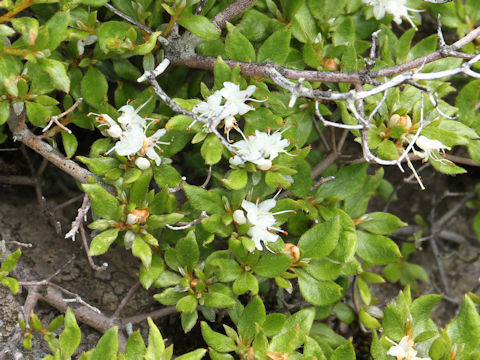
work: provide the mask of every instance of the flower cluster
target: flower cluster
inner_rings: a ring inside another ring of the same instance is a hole
[[[224,126],[228,136],[230,130],[236,126],[235,115],[243,115],[254,108],[244,103],[247,101],[255,101],[260,102],[262,101],[251,98],[256,89],[257,88],[253,85],[248,86],[246,90],[240,90],[239,85],[229,82],[223,82],[224,88],[216,91],[208,97],[206,102],[201,102],[195,105],[192,112],[212,121],[212,127],[216,128],[223,119],[224,123]],[[192,127],[195,121],[188,127]]]
[[[384,17],[386,13],[390,14],[394,16],[393,20],[398,24],[402,23],[402,18],[406,18],[415,29],[416,27],[412,20],[408,11],[421,12],[422,10],[413,9],[406,7],[406,0],[363,0],[363,2],[369,5],[373,6],[373,11],[375,18],[380,19]]]
[[[135,163],[138,168],[144,170],[150,167],[150,160],[153,160],[157,166],[161,164],[162,159],[158,154],[156,150],[162,151],[158,144],[169,144],[158,140],[165,135],[166,129],[160,129],[148,137],[146,133],[150,125],[156,121],[155,119],[143,118],[138,115],[139,111],[149,102],[147,101],[135,110],[131,105],[124,105],[119,110],[122,114],[115,122],[108,114],[102,114],[90,113],[97,116],[97,120],[104,126],[109,127],[104,131],[111,137],[117,140],[113,148],[109,150],[106,154],[116,151],[118,155],[130,157],[135,156]],[[147,120],[151,121],[147,124]]]
[[[290,155],[285,149],[290,143],[288,139],[282,139],[282,134],[286,129],[282,131],[276,131],[272,134],[269,130],[267,133],[256,130],[254,134],[247,137],[240,131],[244,139],[232,144],[232,147],[237,150],[237,151],[240,156],[234,155],[229,161],[231,165],[242,165],[246,162],[250,162],[256,165],[259,169],[264,171],[269,170],[272,166],[272,162],[280,153],[284,153]]]
[[[414,339],[408,336],[404,336],[398,344],[391,340],[387,336],[387,340],[393,344],[388,351],[387,354],[396,357],[397,360],[432,360],[429,358],[421,358],[416,356],[418,352],[414,348]]]
[[[276,206],[276,195],[274,198],[266,200],[260,203],[258,199],[256,203],[243,200],[241,207],[246,211],[246,217],[244,211],[240,209],[236,210],[233,214],[234,221],[239,225],[246,224],[250,225],[248,232],[248,234],[254,242],[257,249],[262,250],[262,242],[268,250],[267,244],[271,242],[276,242],[279,237],[275,232],[280,232],[286,234],[286,232],[274,226],[277,221],[274,216],[284,213],[290,212],[294,212],[294,210],[287,210],[271,213],[270,210]]]

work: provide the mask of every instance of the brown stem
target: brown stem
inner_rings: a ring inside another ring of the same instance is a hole
[[[246,10],[249,6],[253,4],[256,0],[237,0],[231,4],[222,11],[215,16],[212,20],[213,23],[220,28],[225,27],[226,23],[234,18]]]
[[[32,0],[24,0],[17,5],[16,3],[14,7],[10,12],[8,12],[0,17],[0,23],[2,23],[8,21],[17,14],[27,8],[33,5],[34,1]]]
[[[367,83],[369,78],[378,78],[396,75],[446,57],[459,57],[469,59],[475,55],[458,53],[457,51],[480,36],[480,27],[477,27],[464,37],[451,45],[440,49],[430,54],[402,64],[368,72],[364,69],[356,72],[331,72],[311,70],[298,70],[277,66],[274,67],[285,77],[289,79],[297,79],[302,78],[308,81],[343,83]],[[170,59],[173,65],[181,65],[193,68],[208,70],[213,70],[217,58],[198,55],[194,55],[184,58],[179,57]],[[231,67],[240,66],[242,75],[268,78],[266,71],[267,65],[273,65],[266,63],[248,63],[229,60],[223,60]]]

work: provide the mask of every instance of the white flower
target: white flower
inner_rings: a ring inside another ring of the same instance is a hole
[[[232,147],[237,150],[240,156],[236,155],[229,159],[231,165],[242,165],[246,162],[254,163],[259,169],[265,171],[270,169],[272,165],[272,161],[282,152],[291,155],[284,150],[289,144],[289,139],[282,139],[282,133],[284,132],[277,131],[272,134],[269,132],[267,133],[256,130],[254,134],[248,137],[247,137],[240,131],[244,139],[232,144]]]
[[[380,19],[384,17],[386,13],[390,14],[394,16],[393,20],[398,24],[402,23],[402,18],[406,18],[415,29],[416,27],[411,18],[408,11],[421,12],[422,10],[413,9],[406,7],[406,0],[361,0],[367,4],[373,6],[373,11],[375,18]]]
[[[445,145],[439,141],[434,139],[430,139],[422,135],[417,138],[415,144],[424,151],[418,151],[414,150],[414,154],[426,161],[430,159],[434,161],[438,161],[442,162],[447,161],[439,155],[439,152],[445,153],[445,150],[450,150],[451,148]]]
[[[220,105],[222,101],[222,96],[220,91],[216,91],[208,97],[206,102],[201,102],[197,104],[193,107],[192,112],[206,118],[214,117],[220,114],[224,110],[224,106]]]
[[[397,360],[432,360],[429,358],[421,358],[416,356],[417,352],[414,348],[414,339],[408,336],[404,336],[398,344],[393,341],[387,337],[385,338],[394,345],[388,350],[387,355],[395,356]]]
[[[281,232],[285,234],[287,233],[274,226],[277,221],[274,216],[280,214],[290,212],[295,212],[292,210],[288,210],[271,213],[270,210],[275,207],[276,203],[275,197],[280,193],[278,192],[274,198],[266,200],[260,203],[259,203],[258,199],[256,203],[243,200],[241,207],[246,211],[246,217],[240,209],[234,212],[234,218],[237,223],[241,224],[247,222],[250,226],[248,234],[254,242],[257,249],[262,251],[262,242],[267,247],[268,242],[276,242],[280,237],[273,232]]]
[[[235,115],[243,115],[254,108],[246,104],[245,101],[251,101],[262,102],[265,100],[257,100],[250,97],[255,91],[256,87],[253,85],[248,86],[246,90],[240,90],[239,85],[229,82],[223,82],[224,88],[216,91],[208,97],[206,101],[198,103],[193,107],[192,112],[199,115],[205,119],[209,119],[213,128],[216,128],[223,119],[224,123],[225,131],[227,134],[227,140],[229,140],[229,133],[232,128],[236,128],[236,124]],[[195,120],[189,125],[188,130],[198,121]],[[223,105],[222,104],[223,98],[225,101]]]
[[[96,42],[98,38],[97,37],[96,35],[89,35],[85,37],[79,40],[78,39],[77,46],[78,54],[81,55],[83,55],[85,46],[90,45]]]
[[[138,168],[145,170],[150,166],[150,162],[145,156],[154,161],[157,166],[161,164],[162,160],[157,151],[162,151],[158,144],[170,144],[165,142],[160,142],[158,139],[165,135],[166,129],[160,129],[150,136],[145,135],[150,125],[156,122],[155,119],[143,118],[137,114],[148,102],[149,100],[136,109],[129,105],[122,106],[119,110],[122,114],[115,122],[108,114],[102,114],[90,113],[97,116],[96,120],[100,122],[100,126],[108,126],[105,132],[113,138],[118,140],[113,147],[105,154],[107,155],[113,151],[116,151],[118,155],[130,157],[138,156],[135,162]],[[146,120],[151,120],[148,124]]]
[[[239,115],[243,115],[252,109],[252,107],[244,103],[248,100],[258,101],[249,97],[256,91],[256,87],[253,85],[248,86],[246,90],[241,91],[239,85],[235,84],[231,82],[224,82],[224,88],[220,90],[221,95],[226,99],[225,105],[226,113],[232,116]]]

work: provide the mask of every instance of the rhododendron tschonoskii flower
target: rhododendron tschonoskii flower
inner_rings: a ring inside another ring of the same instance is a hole
[[[391,340],[387,336],[387,340],[393,344],[388,351],[387,354],[396,357],[397,360],[432,360],[429,358],[421,358],[416,356],[418,352],[414,348],[414,339],[408,336],[404,336],[398,344]]]
[[[243,115],[249,111],[254,110],[254,108],[244,103],[247,101],[263,102],[265,100],[258,100],[251,98],[256,89],[257,88],[253,85],[248,86],[246,90],[240,90],[239,85],[229,82],[223,82],[224,88],[216,91],[208,97],[206,101],[198,103],[193,107],[192,112],[206,119],[210,119],[212,127],[216,128],[222,120],[224,120],[225,130],[228,134],[230,130],[236,126],[235,115]],[[190,124],[189,128],[191,128],[196,122],[196,120]],[[222,103],[223,99],[225,100],[223,106]]]
[[[422,10],[418,10],[406,7],[406,0],[363,0],[363,2],[369,5],[373,6],[373,11],[375,18],[380,19],[384,17],[386,13],[390,14],[394,16],[393,20],[398,24],[402,23],[402,18],[406,18],[415,29],[416,27],[412,20],[408,11],[418,12],[422,12]]]
[[[230,164],[235,165],[242,165],[246,162],[254,163],[260,170],[269,170],[272,166],[272,162],[281,152],[290,155],[285,149],[290,143],[288,139],[283,139],[282,134],[286,129],[282,131],[276,131],[272,134],[270,131],[266,133],[256,130],[255,133],[247,137],[239,130],[244,139],[232,144],[232,147],[237,151],[240,156],[236,155],[229,159]]]
[[[273,215],[277,215],[289,212],[296,212],[293,210],[287,210],[271,213],[270,210],[276,206],[276,194],[274,198],[259,202],[259,200],[255,203],[244,200],[241,205],[244,210],[239,209],[234,212],[233,217],[235,222],[240,225],[245,224],[251,225],[248,231],[248,234],[254,242],[257,249],[262,250],[263,248],[262,243],[268,248],[267,244],[271,242],[276,242],[279,237],[275,232],[287,233],[280,229],[281,228],[274,227],[277,221]]]
[[[159,155],[156,150],[162,151],[158,144],[169,144],[158,140],[165,135],[166,129],[160,129],[150,136],[147,136],[146,133],[150,125],[156,122],[156,119],[143,118],[137,114],[146,104],[148,101],[136,109],[129,104],[123,106],[118,110],[122,113],[115,122],[109,115],[92,113],[90,114],[97,115],[97,119],[101,124],[100,126],[106,125],[109,128],[104,131],[114,139],[118,139],[114,146],[106,154],[116,151],[119,156],[136,157],[135,164],[142,170],[147,169],[150,165],[150,161],[145,158],[145,156],[154,161],[157,166],[161,164],[162,159]],[[146,120],[151,120],[148,124]]]
[[[446,149],[447,150],[452,149],[438,140],[428,138],[422,135],[418,137],[415,143],[419,148],[424,151],[418,151],[414,150],[414,154],[426,161],[430,159],[434,161],[438,161],[442,162],[447,160],[440,156],[440,152],[444,153]]]

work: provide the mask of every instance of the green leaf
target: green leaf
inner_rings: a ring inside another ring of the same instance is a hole
[[[147,320],[149,325],[148,346],[145,356],[146,356],[146,359],[157,359],[160,354],[164,353],[165,349],[164,341],[162,336],[158,328],[150,317]]]
[[[136,360],[140,358],[145,354],[146,348],[142,337],[139,330],[132,333],[129,337],[127,343],[124,354],[126,360]]]
[[[96,347],[91,356],[91,360],[117,360],[118,342],[118,327],[116,326],[108,330],[100,339]]]
[[[17,280],[13,278],[9,277],[0,277],[0,282],[5,286],[9,288],[10,292],[14,295],[15,295],[18,293],[19,287]]]
[[[249,303],[243,310],[239,319],[238,326],[238,332],[241,338],[246,341],[254,337],[256,332],[256,326],[262,326],[266,318],[266,312],[264,304],[259,296],[254,296]]]
[[[278,313],[273,313],[266,316],[265,321],[263,324],[262,329],[265,335],[269,337],[271,337],[279,333],[285,323],[286,317],[284,314]]]
[[[273,278],[281,274],[287,270],[292,262],[292,258],[286,254],[278,254],[268,253],[261,257],[258,263],[254,266],[254,270],[256,274],[262,276],[266,278]]]
[[[170,213],[172,214],[158,215],[150,215],[147,221],[148,228],[151,230],[165,227],[168,223],[170,225],[176,223],[184,217],[184,215],[183,214],[175,213]]]
[[[62,357],[66,359],[71,357],[80,343],[81,339],[81,331],[76,321],[75,316],[73,312],[69,307],[65,314],[64,326],[65,325],[64,331],[60,334],[59,339],[61,349]]]
[[[198,15],[193,15],[186,17],[181,17],[178,21],[179,24],[187,29],[195,35],[203,39],[208,40],[214,40],[218,39],[222,31],[208,19],[204,16]]]
[[[92,66],[90,66],[81,81],[81,92],[83,97],[88,104],[97,109],[106,99],[108,88],[108,84],[106,79],[102,72]]]
[[[235,280],[233,284],[232,289],[235,294],[240,295],[250,291],[252,295],[257,294],[259,289],[258,281],[255,276],[250,273],[242,272],[240,276]]]
[[[50,59],[40,59],[39,62],[40,68],[49,75],[51,83],[55,88],[63,91],[67,93],[70,91],[70,79],[67,74],[65,65],[60,62],[56,60]]]
[[[150,246],[143,240],[141,236],[136,236],[136,237],[132,245],[132,251],[133,255],[137,257],[141,260],[144,267],[149,270],[150,268],[151,263],[152,259],[152,251]]]
[[[336,349],[335,350],[330,358],[330,360],[354,360],[356,359],[355,352],[354,348],[351,342],[344,342],[346,343],[340,346]]]
[[[146,290],[157,280],[164,270],[164,264],[161,256],[157,255],[158,254],[153,254],[150,268],[148,270],[142,265],[139,272],[139,280]]]
[[[178,360],[198,360],[202,358],[204,358],[203,357],[207,351],[208,350],[202,349],[198,349],[196,350],[180,356],[175,359]]]
[[[220,196],[216,193],[191,185],[185,184],[183,187],[186,195],[190,202],[193,207],[199,211],[205,211],[210,214],[223,213],[225,212],[224,204]]]
[[[226,186],[230,188],[231,189],[236,190],[243,189],[247,184],[248,178],[247,171],[243,169],[237,169],[239,170],[234,170],[230,172],[227,178],[223,179],[222,180]]]
[[[82,190],[89,195],[91,206],[94,212],[99,216],[106,219],[113,220],[119,220],[119,214],[118,212],[119,204],[116,198],[104,189],[104,188],[97,184],[82,184]]]
[[[299,269],[295,271],[298,275],[298,279],[300,290],[305,300],[309,302],[314,305],[321,306],[332,304],[340,299],[342,295],[342,287],[332,281],[321,281],[317,280],[303,270]]]
[[[77,156],[76,159],[87,165],[88,169],[97,175],[101,176],[105,175],[109,171],[117,167],[121,164],[117,159],[110,157],[89,158],[81,156]]]
[[[48,49],[53,50],[57,48],[60,44],[67,36],[67,32],[68,24],[70,16],[69,17],[69,12],[65,11],[61,11],[56,13],[47,21],[46,25],[48,29],[49,37],[48,45]]]
[[[143,171],[140,177],[134,182],[132,187],[130,191],[130,203],[134,203],[138,207],[144,206],[144,202],[152,177],[152,173],[151,168]]]
[[[198,303],[197,298],[193,295],[187,295],[179,300],[176,304],[176,307],[177,311],[181,312],[190,313],[196,310]]]
[[[0,126],[4,124],[8,119],[10,115],[10,105],[8,101],[1,101],[0,104]]]
[[[204,295],[204,306],[210,307],[213,308],[225,308],[232,307],[235,305],[236,301],[231,297],[222,293],[218,292],[209,292]]]
[[[22,254],[21,250],[17,248],[17,250],[8,256],[1,265],[0,270],[1,270],[7,273],[12,271],[15,267],[17,263],[18,260]]]
[[[209,134],[203,143],[201,147],[201,154],[205,161],[206,165],[213,165],[219,162],[222,156],[223,146],[218,137],[214,134]]]
[[[336,46],[342,45],[353,46],[355,39],[355,28],[351,17],[345,17],[344,21],[340,24],[338,26],[335,31],[333,35],[333,44]]]
[[[383,320],[383,325],[384,331],[387,336],[395,341],[399,342],[405,335],[405,330],[406,315],[397,307],[393,305],[389,305],[385,308]]]
[[[69,159],[74,155],[76,151],[78,146],[78,142],[75,135],[73,134],[67,133],[66,131],[62,131],[61,134],[63,142],[63,144],[67,159]]]
[[[181,315],[181,324],[183,329],[185,333],[189,332],[195,325],[198,319],[198,311],[196,310],[192,312],[182,312]]]
[[[370,213],[364,216],[362,221],[359,226],[372,233],[380,235],[385,235],[393,232],[404,226],[408,225],[403,222],[397,217],[391,214],[380,212],[373,212],[375,213]]]
[[[186,236],[182,238],[177,242],[176,248],[176,254],[179,264],[184,267],[188,268],[191,272],[195,267],[198,262],[199,258],[199,250],[194,231],[190,231]]]
[[[92,241],[90,245],[90,255],[95,256],[103,254],[107,251],[111,244],[115,241],[118,236],[119,229],[115,228],[114,229],[110,229],[102,232],[96,236]]]
[[[154,299],[160,302],[161,304],[169,306],[172,305],[176,305],[176,304],[179,300],[185,296],[185,293],[181,292],[178,291],[173,288],[166,288],[162,293],[156,294],[154,295]]]
[[[463,299],[459,314],[446,328],[446,332],[450,338],[451,342],[460,346],[461,344],[465,344],[465,351],[467,352],[477,347],[480,341],[480,317],[473,302],[469,296],[465,295]]]
[[[323,223],[314,226],[302,235],[298,243],[298,247],[303,251],[303,256],[307,258],[316,259],[325,257],[334,250],[337,245],[340,234],[340,220],[339,216],[336,216]]]
[[[152,52],[152,51],[157,43],[157,39],[161,34],[161,32],[155,32],[153,33],[148,35],[148,40],[143,44],[139,45],[135,45],[133,50],[133,54],[138,55],[146,55]]]
[[[348,166],[342,169],[336,174],[334,179],[323,184],[318,189],[316,195],[316,199],[332,196],[337,196],[341,200],[343,200],[357,192],[362,186],[366,178],[366,172],[367,164],[357,164]]]
[[[201,324],[201,329],[202,335],[207,345],[211,347],[215,350],[222,353],[234,351],[237,347],[234,341],[229,337],[214,331],[209,327],[207,323],[202,321]]]
[[[357,252],[360,257],[371,264],[380,265],[386,265],[395,262],[401,255],[399,248],[392,240],[384,236],[371,234],[361,231],[357,231],[358,245]]]
[[[257,62],[263,62],[269,60],[274,62],[279,65],[283,65],[287,58],[290,49],[291,29],[286,27],[275,32],[269,37],[267,39],[258,50],[258,55]]]
[[[80,0],[80,2],[86,5],[97,6],[97,7],[102,6],[109,1],[107,0]]]
[[[22,34],[22,37],[28,45],[32,46],[35,45],[36,40],[39,32],[39,25],[38,20],[28,17],[18,17],[10,20],[12,24],[14,29],[18,32]]]
[[[50,117],[50,111],[44,106],[34,102],[27,101],[25,102],[26,110],[26,114],[28,119],[32,125],[44,127],[46,125],[47,121]]]
[[[161,187],[167,186],[170,187],[174,187],[179,184],[181,180],[181,176],[178,172],[173,166],[166,164],[162,164],[159,166],[155,166],[153,170],[154,172],[154,178],[156,183]]]
[[[252,45],[248,39],[243,35],[231,24],[227,23],[228,34],[225,41],[225,50],[228,57],[232,60],[247,62],[255,61],[256,57],[255,51]]]

